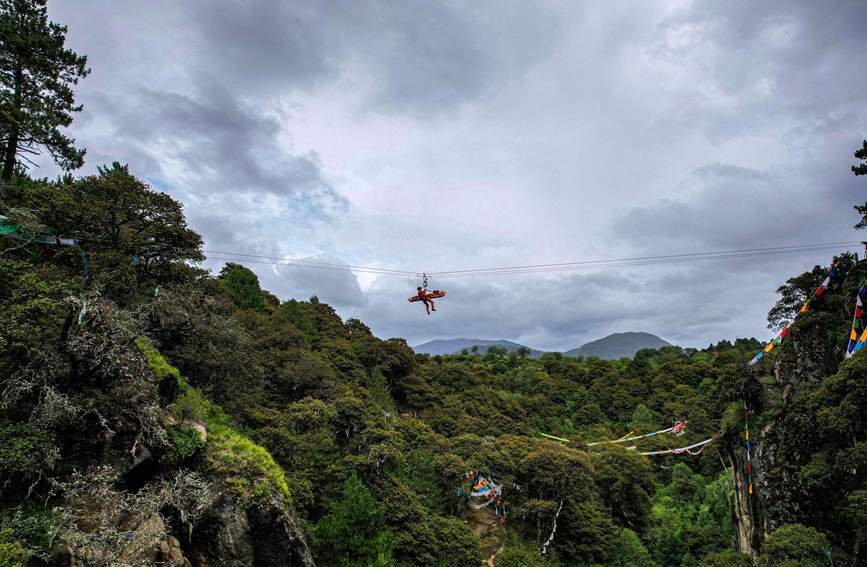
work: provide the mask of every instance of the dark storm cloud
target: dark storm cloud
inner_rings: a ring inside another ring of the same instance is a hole
[[[245,2],[225,2],[217,6],[210,2],[195,2],[188,5],[190,22],[199,36],[200,45],[196,57],[199,63],[210,64],[213,71],[223,77],[228,87],[241,92],[254,92],[261,89],[302,88],[310,87],[335,74],[343,51],[340,35],[328,15],[328,2],[276,2],[264,0],[252,0]]]
[[[451,111],[464,102],[475,99],[492,86],[492,81],[519,73],[543,56],[552,44],[557,32],[556,19],[543,9],[516,2],[489,3],[488,9],[468,10],[467,5],[453,2],[407,2],[387,0],[359,3],[313,0],[286,2],[253,1],[228,3],[215,10],[212,3],[192,4],[190,22],[197,28],[199,48],[194,60],[224,80],[233,90],[254,96],[319,85],[348,71],[358,76],[354,80],[370,82],[370,90],[359,108],[388,113],[413,113],[438,114]]]

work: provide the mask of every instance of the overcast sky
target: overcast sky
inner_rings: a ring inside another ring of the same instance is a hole
[[[852,205],[867,198],[867,180],[851,176],[852,153],[867,135],[867,1],[760,2],[721,0],[650,2],[407,1],[178,1],[50,0],[50,17],[69,26],[68,46],[88,56],[93,72],[77,89],[85,108],[70,130],[88,153],[83,174],[115,160],[127,163],[136,174],[184,203],[187,217],[211,250],[430,272],[471,268],[860,240]],[[418,284],[414,279],[250,264],[266,288],[282,298],[318,296],[345,317],[360,317],[381,337],[403,336],[412,344],[433,338],[508,338],[542,349],[568,349],[615,331],[648,331],[683,346],[703,346],[724,338],[767,337],[766,316],[784,279],[830,260],[831,250],[782,257],[566,273],[432,281],[449,292],[434,317],[406,300]],[[47,165],[36,174],[55,175]]]

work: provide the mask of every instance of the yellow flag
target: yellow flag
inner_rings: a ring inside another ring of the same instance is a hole
[[[774,347],[774,343],[772,342],[765,347],[764,352],[767,353],[771,351]]]
[[[858,336],[854,328],[851,331],[850,339],[853,340],[857,340],[858,338]]]
[[[807,311],[809,305],[809,301],[803,305],[803,306],[800,311],[800,313],[803,313]]]

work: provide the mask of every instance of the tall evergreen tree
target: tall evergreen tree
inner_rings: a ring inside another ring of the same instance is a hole
[[[89,73],[86,56],[79,55],[64,47],[67,27],[48,21],[46,0],[0,0],[0,139],[3,161],[2,180],[10,180],[18,162],[34,163],[30,157],[47,151],[58,165],[66,169],[76,169],[83,164],[85,150],[76,148],[73,140],[60,131],[72,123],[72,113],[82,111],[82,105],[76,105],[72,88],[83,77]]]

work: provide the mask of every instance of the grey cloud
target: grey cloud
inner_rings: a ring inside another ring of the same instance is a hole
[[[516,2],[493,2],[476,11],[456,2],[405,2],[385,0],[363,3],[353,3],[313,0],[286,3],[256,0],[227,4],[216,10],[211,3],[190,4],[190,18],[199,48],[194,60],[226,78],[226,86],[252,97],[314,87],[335,79],[356,65],[358,75],[369,79],[372,88],[358,108],[388,113],[435,114],[449,112],[486,91],[496,79],[506,80],[542,57],[556,38],[556,19],[543,9]]]
[[[198,96],[151,90],[139,90],[126,98],[123,108],[117,104],[103,105],[103,112],[110,113],[112,125],[105,137],[112,143],[96,143],[97,147],[111,148],[113,159],[127,160],[131,157],[144,167],[139,174],[165,179],[177,177],[169,184],[195,186],[196,196],[202,199],[214,194],[237,193],[273,194],[278,197],[290,199],[299,219],[310,217],[338,217],[346,212],[349,203],[324,179],[315,155],[291,155],[278,144],[280,126],[276,119],[242,103],[217,83],[201,82]]]
[[[768,172],[724,164],[709,164],[695,170],[689,180],[690,190],[680,197],[667,197],[651,204],[631,209],[614,222],[613,232],[628,239],[639,248],[678,252],[691,251],[698,247],[707,251],[752,248],[778,245],[809,244],[855,240],[848,221],[857,186],[844,169],[832,178],[824,171],[813,179],[807,169],[781,170]]]
[[[816,127],[845,113],[857,119],[856,108],[864,105],[867,75],[853,71],[853,62],[867,56],[864,29],[867,24],[867,3],[848,0],[821,2],[802,0],[776,4],[758,4],[744,1],[732,2],[716,0],[708,2],[695,2],[660,22],[652,45],[654,55],[686,71],[689,77],[689,92],[680,93],[685,103],[680,119],[687,123],[696,121],[707,124],[711,133],[719,139],[771,127],[779,128],[798,112],[797,120],[812,122]]]
[[[280,266],[275,268],[272,273],[264,279],[266,283],[273,282],[276,289],[280,290],[284,296],[292,297],[305,300],[314,295],[318,296],[320,300],[339,308],[362,308],[368,305],[368,297],[362,292],[357,279],[352,272],[347,271]],[[338,259],[319,257],[302,259],[314,261],[339,264],[343,262]]]
[[[471,336],[481,338],[507,338],[545,349],[566,350],[612,332],[641,330],[653,332],[685,346],[701,346],[724,337],[740,336],[739,328],[745,313],[759,328],[769,305],[767,296],[755,292],[768,282],[762,276],[744,285],[733,287],[720,274],[720,266],[658,268],[654,272],[618,270],[571,274],[552,279],[529,276],[504,276],[494,281],[487,278],[444,280],[436,283],[449,290],[447,297],[441,300],[437,313],[428,317],[421,306],[406,302],[416,283],[410,279],[382,279],[368,293],[371,302],[367,308],[342,311],[345,315],[362,317],[381,336],[405,336],[412,343],[435,337]],[[760,274],[763,267],[754,264],[748,271],[753,275]]]
[[[218,7],[210,2],[189,3],[189,20],[199,37],[199,57],[220,68],[228,86],[243,93],[265,89],[271,91],[286,88],[308,88],[334,76],[338,70],[340,36],[330,23],[328,3],[324,2],[276,2],[264,0],[252,0],[243,2],[225,2]]]

